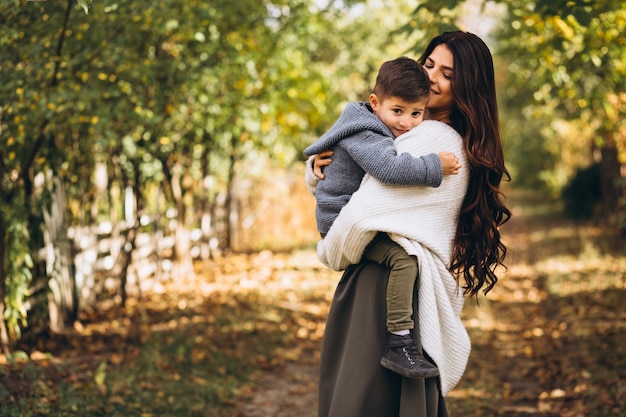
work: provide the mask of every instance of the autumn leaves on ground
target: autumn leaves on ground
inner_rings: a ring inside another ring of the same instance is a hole
[[[104,303],[97,311],[84,312],[73,330],[61,335],[45,336],[21,345],[12,358],[0,357],[0,416],[129,416],[312,417],[316,415],[316,373],[325,319],[334,287],[340,275],[322,267],[311,249],[285,254],[236,255],[197,265],[196,277],[154,284],[151,291],[131,300],[125,309]],[[474,346],[464,378],[446,400],[451,416],[560,416],[564,417],[623,416],[626,407],[626,258],[624,240],[592,226],[577,227],[544,211],[542,205],[514,206],[514,218],[503,230],[510,249],[508,271],[503,271],[497,287],[477,305],[468,303],[463,316]]]

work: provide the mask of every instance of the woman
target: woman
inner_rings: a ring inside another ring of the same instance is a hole
[[[495,268],[503,263],[506,251],[498,229],[510,216],[499,188],[503,176],[507,178],[500,138],[492,57],[485,43],[473,34],[458,31],[441,34],[431,41],[419,61],[428,72],[432,85],[426,123],[397,139],[399,151],[433,151],[439,146],[457,146],[465,173],[452,176],[437,189],[388,187],[367,177],[342,212],[330,232],[317,248],[320,259],[334,269],[341,269],[349,264],[337,288],[328,317],[321,356],[319,404],[319,417],[446,417],[447,413],[444,397],[461,378],[469,353],[469,340],[459,318],[463,296],[475,297],[480,291],[486,293],[496,284]],[[387,232],[406,249],[417,257],[420,269],[419,310],[415,333],[416,344],[432,358],[441,371],[441,379],[414,379],[402,378],[379,365],[379,358],[385,347],[385,291],[388,272],[382,265],[359,261],[361,250],[378,231]],[[322,178],[321,168],[331,162],[324,153],[315,157],[313,169],[307,169],[307,183],[313,188],[317,181],[312,172]]]

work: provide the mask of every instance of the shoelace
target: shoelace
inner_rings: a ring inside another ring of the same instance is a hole
[[[406,346],[402,348],[402,349],[405,354],[405,355],[411,364],[414,365],[416,362],[415,358],[419,355],[418,353],[417,346],[413,345],[409,345],[411,346]]]

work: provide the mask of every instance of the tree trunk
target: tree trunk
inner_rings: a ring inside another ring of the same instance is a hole
[[[210,146],[207,144],[203,149],[201,171],[201,176],[202,180],[199,185],[195,206],[196,212],[196,217],[200,222],[200,228],[202,232],[202,239],[209,243],[203,246],[200,255],[203,260],[208,259],[211,255],[211,250],[210,241],[214,234],[212,228],[212,213],[210,201],[209,183],[210,165]],[[203,138],[204,143],[209,143],[212,139],[206,132]]]
[[[72,268],[73,264],[70,243],[67,233],[67,223],[65,213],[66,208],[64,187],[62,181],[58,178],[54,178],[50,209],[44,208],[44,217],[45,225],[44,238],[46,258],[46,272],[49,278],[49,285],[50,291],[48,299],[50,322],[50,329],[54,332],[60,332],[73,323],[77,316],[77,302],[75,282]]]
[[[119,273],[120,279],[120,285],[121,303],[122,307],[126,307],[127,297],[127,292],[128,274],[133,258],[133,254],[136,248],[136,239],[140,225],[140,219],[142,208],[142,196],[140,186],[140,177],[138,164],[134,164],[134,177],[132,191],[132,210],[128,210],[131,214],[126,218],[127,232],[125,241],[119,255],[123,256],[121,264],[121,269]],[[137,286],[140,287],[140,282]]]
[[[620,164],[618,158],[618,149],[612,133],[606,133],[606,141],[604,145],[601,149],[601,179],[602,205],[605,218],[611,222],[615,219],[619,209],[619,202],[621,195],[621,189],[618,183],[620,176]]]
[[[163,163],[163,170],[166,181],[169,183],[171,194],[176,206],[177,214],[177,219],[175,233],[175,237],[173,267],[173,277],[181,279],[186,278],[190,278],[194,277],[193,262],[191,255],[191,238],[186,226],[186,215],[182,183],[182,176],[176,172],[183,172],[175,167],[171,170],[167,164]]]
[[[192,278],[194,274],[193,267],[193,263],[191,255],[191,239],[189,231],[186,224],[186,208],[184,202],[184,196],[181,184],[182,179],[179,175],[175,175],[172,182],[174,198],[177,210],[177,219],[175,233],[175,250],[174,264],[176,277],[184,279]]]
[[[5,284],[6,279],[5,270],[7,253],[6,244],[6,234],[7,232],[4,219],[0,217],[0,343],[3,353],[8,356],[11,353],[10,344],[6,323],[4,319],[5,305]]]
[[[233,224],[237,223],[238,219],[237,215],[238,213],[233,204],[234,186],[235,178],[236,152],[235,148],[236,144],[234,137],[231,141],[231,151],[229,161],[226,197],[224,207],[225,205],[226,215],[225,221],[226,229],[224,247],[225,250],[233,250]]]

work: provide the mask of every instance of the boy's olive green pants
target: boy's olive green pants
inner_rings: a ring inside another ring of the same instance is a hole
[[[414,329],[414,323],[411,317],[413,313],[412,309],[414,285],[418,274],[418,267],[416,258],[410,255],[399,245],[390,239],[386,233],[378,233],[366,249],[363,256],[364,258],[386,266],[390,268],[389,280],[386,294],[387,310],[386,325],[389,332]]]

